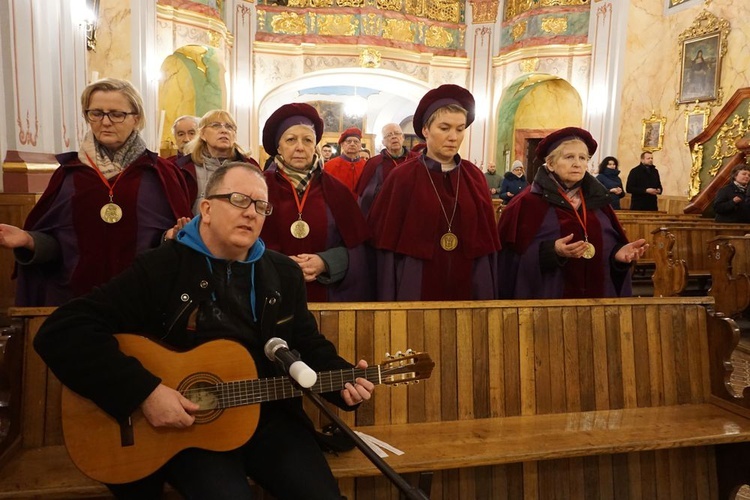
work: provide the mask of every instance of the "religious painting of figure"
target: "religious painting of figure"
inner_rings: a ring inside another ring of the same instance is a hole
[[[685,144],[687,144],[694,138],[703,132],[708,122],[708,118],[710,113],[710,107],[696,107],[692,110],[685,112],[686,121],[685,124]]]
[[[641,145],[643,151],[652,151],[650,152],[661,150],[663,146],[664,129],[666,122],[666,118],[662,117],[658,117],[653,113],[650,118],[642,120],[642,136]]]
[[[721,56],[721,40],[719,32],[686,40],[683,43],[683,50],[679,99],[680,103],[709,101],[717,99],[719,83]]]

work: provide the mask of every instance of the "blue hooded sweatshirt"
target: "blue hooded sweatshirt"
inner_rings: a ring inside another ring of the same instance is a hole
[[[176,241],[196,251],[205,256],[209,269],[214,269],[210,260],[221,260],[212,254],[203,241],[199,232],[199,228],[201,217],[200,214],[191,220],[183,229],[179,231],[176,237]],[[254,280],[255,278],[255,263],[261,258],[265,251],[265,244],[259,237],[253,246],[251,247],[245,260],[237,262],[243,265],[251,265],[251,270],[250,275],[251,279],[250,294],[251,307],[254,321],[258,320],[256,312],[256,289]]]

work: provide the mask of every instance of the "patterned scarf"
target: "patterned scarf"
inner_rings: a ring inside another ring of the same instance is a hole
[[[145,142],[141,137],[138,131],[134,130],[122,146],[112,154],[95,139],[90,129],[86,134],[79,150],[78,157],[82,163],[93,168],[97,168],[106,179],[110,179],[121,172],[141,156],[147,149]]]
[[[320,165],[321,163],[317,154],[313,156],[312,167],[308,170],[301,171],[294,168],[285,163],[281,155],[277,155],[274,159],[277,168],[281,170],[291,182],[300,196],[304,193],[316,172],[322,171]]]
[[[548,171],[548,175],[554,182],[566,195],[571,202],[572,206],[577,211],[581,204],[580,192],[582,181],[576,182],[573,186],[569,188],[563,184],[560,180],[558,176],[553,173]]]

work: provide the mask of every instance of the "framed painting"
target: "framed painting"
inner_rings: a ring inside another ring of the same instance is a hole
[[[680,80],[677,103],[682,104],[715,101],[718,105],[723,98],[720,86],[721,64],[727,49],[728,22],[717,18],[705,10],[694,22],[692,27],[681,34],[679,38],[680,72]]]
[[[665,15],[672,14],[700,4],[703,0],[664,0],[664,11]]]
[[[651,117],[642,120],[642,138],[641,142],[642,150],[651,152],[661,150],[663,146],[664,130],[666,122],[666,117],[657,117],[653,112]]]
[[[691,140],[699,135],[705,128],[707,126],[710,113],[710,107],[695,107],[694,109],[685,111],[685,144],[688,144]]]

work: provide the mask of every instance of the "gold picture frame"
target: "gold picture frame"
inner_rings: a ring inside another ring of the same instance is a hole
[[[642,135],[641,146],[643,151],[651,152],[661,150],[663,146],[664,131],[666,123],[666,118],[657,116],[653,111],[652,115],[648,118],[642,120]]]
[[[723,100],[723,90],[720,85],[720,81],[722,61],[727,51],[727,40],[730,29],[728,21],[717,17],[707,11],[703,11],[694,21],[690,27],[679,35],[680,81],[676,105],[698,102],[712,102],[711,106],[720,105]]]
[[[707,126],[711,110],[708,106],[697,106],[692,109],[684,111],[685,117],[685,144],[689,144],[689,142],[703,132]]]

